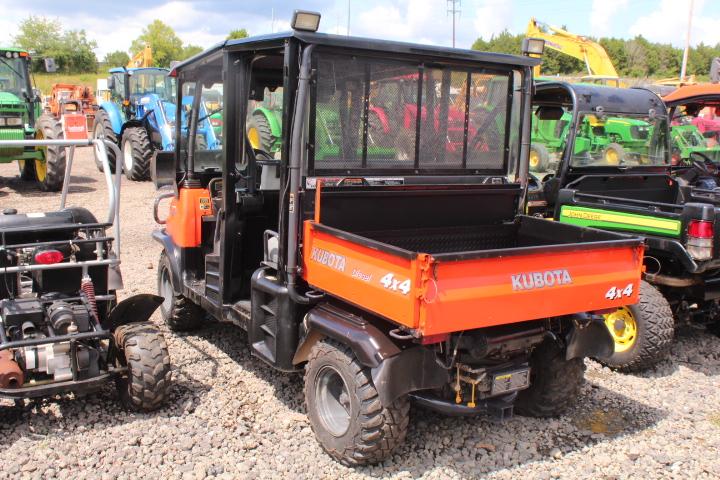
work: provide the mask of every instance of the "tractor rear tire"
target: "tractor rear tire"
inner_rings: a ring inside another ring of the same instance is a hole
[[[20,173],[20,179],[23,181],[36,181],[35,162],[31,160],[21,160],[18,161]]]
[[[41,188],[46,191],[60,191],[63,185],[67,161],[66,147],[60,146],[49,146],[45,147],[44,175],[40,176],[38,163],[34,161],[35,178],[38,182]],[[38,138],[42,138],[48,140],[62,140],[64,137],[61,122],[49,115],[43,115],[36,121],[36,131],[39,133]]]
[[[304,382],[305,404],[311,427],[323,449],[332,457],[346,466],[358,466],[377,463],[387,459],[405,438],[409,421],[409,400],[407,396],[400,397],[390,405],[384,406],[379,399],[378,390],[373,383],[369,369],[361,365],[350,347],[325,338],[312,348],[305,370]]]
[[[604,161],[607,165],[622,165],[627,157],[627,153],[624,147],[617,143],[611,143],[607,145],[603,151],[602,157]]]
[[[109,116],[105,110],[98,110],[96,113],[93,125],[93,139],[105,139],[119,146],[118,138],[112,127]],[[116,163],[115,152],[111,149],[107,147],[108,162],[113,174],[115,173],[115,167]],[[97,155],[95,155],[95,160],[96,166],[101,173],[103,171],[103,167]]]
[[[142,181],[150,179],[149,170],[151,161],[153,154],[153,147],[151,143],[146,130],[142,127],[129,127],[124,130],[122,138],[123,169],[127,178],[133,181]]]
[[[585,365],[583,358],[565,359],[565,352],[555,340],[547,339],[537,346],[530,357],[531,379],[530,387],[519,392],[515,405],[515,410],[519,415],[533,417],[552,417],[561,415],[574,403],[578,396],[584,380]]]
[[[200,307],[187,298],[182,295],[175,293],[176,289],[173,280],[172,272],[169,260],[164,250],[161,254],[158,265],[158,291],[160,296],[163,296],[164,300],[160,307],[161,315],[165,323],[171,331],[178,332],[193,330],[202,326],[205,313]]]
[[[639,300],[637,304],[625,307],[632,315],[632,320],[635,324],[636,336],[630,347],[623,351],[617,351],[618,343],[616,339],[616,352],[610,357],[606,359],[595,359],[600,363],[614,370],[627,373],[640,371],[650,368],[667,357],[673,340],[675,323],[672,311],[668,302],[659,290],[645,281],[641,281]],[[617,336],[609,326],[614,338]]]
[[[534,143],[530,147],[530,164],[529,168],[531,172],[547,172],[550,162],[550,156],[547,148],[544,144]]]
[[[257,138],[260,144],[258,145],[252,145],[253,148],[261,150],[268,153],[272,153],[272,149],[276,139],[273,135],[268,119],[263,113],[256,112],[251,117],[247,124],[248,136],[253,137],[250,133],[254,130],[257,134]]]
[[[116,385],[122,402],[125,407],[132,411],[147,412],[155,410],[161,406],[164,401],[169,389],[171,381],[171,371],[170,358],[164,337],[157,327],[149,322],[139,322],[119,326],[114,333],[115,344],[118,354],[118,362],[123,366],[127,367],[127,373],[117,379]]]

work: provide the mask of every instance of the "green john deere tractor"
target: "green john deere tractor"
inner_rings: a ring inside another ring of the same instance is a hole
[[[720,162],[720,145],[708,146],[708,140],[700,131],[697,126],[690,124],[680,124],[671,126],[672,155],[674,163],[681,164],[687,164],[691,163],[691,154],[698,152],[705,155],[715,162]]]
[[[49,115],[43,115],[39,91],[32,88],[30,76],[30,55],[22,49],[0,47],[0,139],[7,140],[42,139],[63,139],[61,123]],[[62,188],[66,163],[66,147],[56,147],[14,147],[0,148],[0,163],[8,163],[18,160],[21,180],[37,182],[42,189],[49,191],[57,191]]]

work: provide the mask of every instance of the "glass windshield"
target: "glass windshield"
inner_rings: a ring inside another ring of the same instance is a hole
[[[663,116],[650,117],[645,115],[580,113],[579,120],[571,162],[571,166],[577,167],[650,166],[663,166],[668,164],[667,151],[667,118]]]
[[[416,64],[379,59],[319,54],[318,59],[318,78],[315,95],[314,122],[313,167],[317,170],[333,170],[359,173],[363,170],[411,169],[417,172],[446,171],[505,174],[514,149],[509,144],[517,141],[518,135],[510,132],[512,126],[520,123],[510,121],[511,114],[518,112],[514,108],[516,77],[512,71],[495,71],[464,69],[452,67],[426,67]]]
[[[130,77],[130,92],[131,96],[139,96],[149,94],[157,94],[163,100],[174,102],[175,82],[175,78],[168,76],[166,71],[134,71]]]
[[[31,93],[27,90],[29,84],[27,76],[25,58],[7,58],[6,52],[0,52],[0,92],[8,92],[22,98],[22,92]]]

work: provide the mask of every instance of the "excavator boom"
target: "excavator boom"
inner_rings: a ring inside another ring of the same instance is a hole
[[[150,46],[146,45],[143,50],[134,55],[127,65],[127,68],[143,68],[152,67],[152,50]]]
[[[525,35],[529,38],[540,38],[545,40],[545,46],[557,51],[581,60],[585,63],[589,75],[593,76],[618,79],[618,75],[609,56],[602,46],[586,37],[569,32],[561,28],[538,22],[535,18],[531,18]],[[535,75],[539,75],[539,67],[536,67]]]

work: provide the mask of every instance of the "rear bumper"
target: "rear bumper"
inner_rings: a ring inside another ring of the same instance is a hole
[[[513,405],[518,393],[516,392],[500,397],[490,398],[476,401],[476,405],[473,407],[463,403],[456,403],[451,400],[447,400],[439,398],[427,392],[416,392],[409,395],[416,405],[429,409],[448,416],[470,416],[486,414],[499,420],[505,420],[513,417]]]

